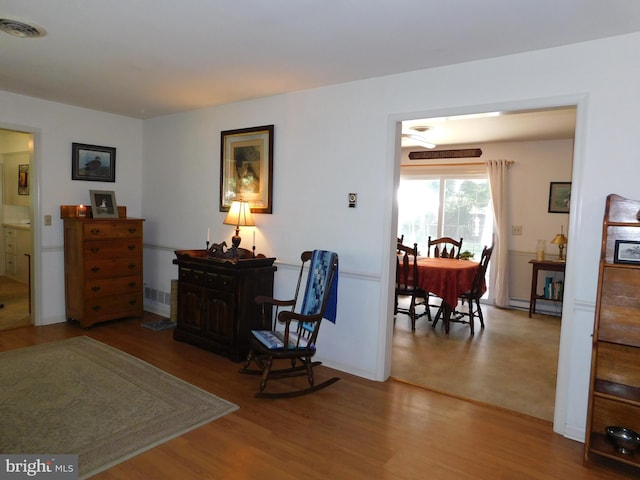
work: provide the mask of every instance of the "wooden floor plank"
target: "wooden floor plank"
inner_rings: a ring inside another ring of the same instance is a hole
[[[69,323],[40,327],[29,326],[0,332],[0,350],[4,351],[80,335],[86,335],[127,352],[195,385],[239,405],[239,410],[176,438],[118,465],[94,477],[101,480],[122,479],[295,479],[483,479],[637,479],[640,471],[600,465],[587,467],[582,464],[582,445],[554,433],[549,422],[462,400],[396,381],[374,382],[322,367],[318,369],[318,377],[341,376],[340,382],[310,395],[290,399],[270,400],[253,398],[259,378],[238,373],[240,365],[214,353],[172,340],[172,330],[155,332],[141,327],[141,319],[129,319],[82,329]],[[156,318],[151,313],[145,320]]]

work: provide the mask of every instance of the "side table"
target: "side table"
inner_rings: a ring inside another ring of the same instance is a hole
[[[544,295],[538,295],[537,292],[538,275],[540,270],[546,271],[565,272],[566,264],[564,261],[555,261],[547,260],[543,261],[531,260],[528,262],[533,265],[532,274],[530,299],[529,314],[529,319],[535,313],[536,303],[537,299],[548,300],[554,300],[545,297]],[[562,302],[562,300],[556,300],[554,301]]]

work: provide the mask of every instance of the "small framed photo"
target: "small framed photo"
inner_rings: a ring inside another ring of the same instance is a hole
[[[93,218],[117,218],[119,217],[117,205],[114,191],[108,191],[90,190],[91,205]]]
[[[72,180],[100,181],[107,182],[115,182],[115,172],[116,148],[76,143],[72,143]]]
[[[220,211],[228,211],[231,204],[234,200],[242,200],[249,203],[252,213],[272,213],[272,189],[274,129],[274,125],[264,126],[225,131],[221,132],[220,190]]]
[[[623,264],[640,264],[640,241],[622,240],[615,240],[614,259],[614,263]]]
[[[571,193],[571,182],[551,182],[550,185],[548,212],[551,213],[569,213]]]

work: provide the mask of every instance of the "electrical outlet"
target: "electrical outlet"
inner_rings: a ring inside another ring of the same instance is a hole
[[[512,235],[522,235],[522,226],[520,225],[512,225]]]

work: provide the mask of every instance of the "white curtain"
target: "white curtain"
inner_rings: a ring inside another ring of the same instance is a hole
[[[508,307],[509,295],[509,259],[508,254],[509,240],[508,231],[509,213],[508,208],[509,204],[508,171],[509,167],[514,162],[505,160],[487,160],[486,164],[489,181],[490,191],[494,214],[495,228],[495,244],[491,259],[491,271],[495,272],[494,297],[495,305],[499,307]]]

